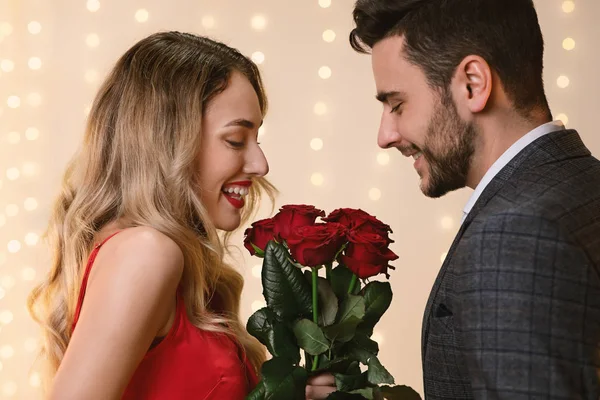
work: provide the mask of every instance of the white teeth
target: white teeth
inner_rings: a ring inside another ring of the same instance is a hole
[[[233,194],[241,196],[245,196],[249,193],[249,189],[244,187],[229,187],[223,189],[223,192],[231,194]]]
[[[422,155],[422,152],[419,152],[413,155],[414,160],[418,160]]]

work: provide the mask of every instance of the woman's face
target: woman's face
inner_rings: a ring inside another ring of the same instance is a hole
[[[241,212],[245,204],[244,199],[248,192],[254,178],[266,175],[270,169],[265,156],[257,141],[258,130],[262,122],[262,115],[257,94],[248,79],[238,71],[232,73],[227,88],[212,99],[205,110],[202,125],[202,141],[199,157],[199,173],[200,197],[216,229],[231,231],[239,226],[241,219]]]

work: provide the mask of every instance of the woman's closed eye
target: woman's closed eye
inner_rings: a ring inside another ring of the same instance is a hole
[[[244,147],[246,142],[240,141],[227,140],[227,143],[234,148],[240,149]]]

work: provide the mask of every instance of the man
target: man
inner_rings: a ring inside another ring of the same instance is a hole
[[[590,154],[576,131],[567,129],[559,122],[553,122],[542,82],[543,40],[532,0],[357,0],[354,12],[355,28],[349,37],[354,50],[371,53],[378,100],[384,103],[377,143],[383,148],[396,148],[405,156],[413,158],[415,171],[420,175],[422,193],[433,198],[467,186],[475,190],[465,208],[463,222],[432,289],[423,320],[422,353],[425,399],[599,399],[600,387],[600,162]]]

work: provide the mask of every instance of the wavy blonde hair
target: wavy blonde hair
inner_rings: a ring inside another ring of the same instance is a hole
[[[259,72],[255,64],[236,50],[216,41],[195,35],[177,32],[165,32],[152,35],[138,42],[120,58],[99,90],[89,115],[83,145],[66,169],[61,192],[56,202],[46,235],[53,253],[51,270],[43,282],[33,290],[28,299],[28,307],[34,319],[41,325],[44,339],[41,354],[47,363],[47,370],[44,374],[46,385],[51,381],[63,357],[71,337],[71,329],[86,262],[98,231],[109,222],[119,220],[129,221],[131,226],[150,226],[167,235],[181,247],[185,262],[181,285],[188,316],[192,323],[200,329],[227,333],[239,342],[257,373],[265,359],[265,348],[247,332],[238,315],[244,278],[225,261],[227,235],[222,240],[209,218],[199,196],[197,159],[202,138],[201,129],[203,111],[212,98],[225,89],[233,71],[238,71],[247,77],[257,93],[262,113],[266,114],[267,102]],[[246,223],[256,210],[262,194],[268,195],[273,203],[276,190],[266,179],[256,179],[250,191],[241,222]]]

